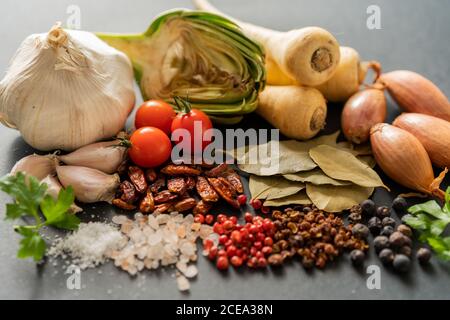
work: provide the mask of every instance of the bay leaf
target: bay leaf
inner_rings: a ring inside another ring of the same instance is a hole
[[[264,206],[275,207],[283,206],[288,205],[308,205],[312,203],[311,201],[304,190],[302,190],[296,194],[281,198],[277,199],[267,200],[264,202]]]
[[[292,181],[305,182],[309,182],[317,185],[328,184],[337,186],[348,185],[352,184],[352,182],[346,181],[342,181],[334,179],[326,175],[319,167],[310,171],[307,171],[283,175],[284,178]]]
[[[295,194],[304,189],[305,189],[305,185],[303,183],[290,181],[286,179],[281,176],[273,176],[267,177],[252,175],[249,180],[249,187],[252,199],[264,199],[268,200],[281,198]]]
[[[389,188],[384,185],[381,179],[375,171],[366,164],[359,160],[351,153],[338,148],[326,145],[320,145],[310,150],[310,156],[327,175],[338,180],[350,181],[362,187],[376,187],[381,186],[389,190]]]
[[[336,141],[339,131],[333,134],[321,136],[312,140],[301,142],[295,140],[273,141],[263,145],[251,146],[244,156],[237,159],[239,169],[245,172],[261,176],[270,176],[278,174],[286,174],[312,170],[318,166],[311,158],[309,154],[309,150],[319,145],[336,145]],[[264,159],[260,159],[259,148],[265,153],[272,149],[274,143],[279,143],[276,154],[267,154]],[[256,159],[254,155],[258,155]]]
[[[307,182],[306,187],[306,192],[312,203],[322,210],[329,212],[341,212],[350,208],[354,205],[358,204],[370,197],[374,190],[374,187],[363,187],[355,185],[343,186],[321,185],[315,185]]]

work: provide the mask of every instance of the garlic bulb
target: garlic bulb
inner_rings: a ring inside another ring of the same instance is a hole
[[[112,141],[101,142],[88,145],[76,150],[69,154],[58,157],[61,161],[68,165],[82,166],[99,170],[106,173],[111,174],[117,172],[118,167],[121,165],[125,158],[125,153],[127,149],[125,147],[119,146],[120,140],[114,140]]]
[[[53,175],[48,175],[48,176],[44,178],[41,182],[41,183],[45,183],[47,185],[47,189],[46,194],[50,195],[55,201],[58,197],[59,193],[62,188],[62,186],[56,177],[52,176]],[[74,204],[73,203],[69,209],[71,213],[77,213],[83,211],[83,209]]]
[[[33,154],[23,158],[16,163],[9,174],[14,175],[18,172],[22,172],[26,174],[34,177],[40,181],[46,177],[46,176],[55,174],[58,163],[57,157],[52,154],[44,156]]]
[[[120,183],[120,178],[118,174],[110,175],[106,174],[98,170],[79,166],[58,166],[56,169],[59,180],[64,187],[72,186],[77,200],[84,203],[103,202],[101,201],[111,202],[114,198],[117,189]]]
[[[57,24],[47,33],[30,35],[21,45],[13,59],[5,77],[0,83],[0,122],[7,126],[18,129],[27,143],[39,150],[51,150],[55,149],[72,150],[93,142],[115,136],[124,126],[127,118],[135,103],[133,72],[131,64],[126,55],[109,46],[90,32],[71,30],[64,30]]]

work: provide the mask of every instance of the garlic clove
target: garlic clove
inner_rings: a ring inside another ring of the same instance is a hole
[[[58,156],[59,160],[68,165],[81,166],[99,170],[105,173],[111,174],[116,172],[121,163],[124,161],[126,149],[125,147],[119,146],[119,140],[112,140],[114,141],[101,142],[88,145],[66,155]]]
[[[53,154],[43,156],[41,155],[33,154],[23,158],[16,163],[9,174],[14,175],[18,172],[22,172],[26,174],[34,177],[40,181],[49,175],[54,175],[56,172],[56,168],[59,163],[57,157]]]
[[[119,175],[115,174],[113,175],[109,175],[96,169],[78,166],[58,166],[56,169],[59,180],[64,187],[72,186],[74,190],[76,199],[81,202],[86,203],[103,202],[101,201],[110,202],[114,199],[115,193],[120,183]]]
[[[41,182],[41,183],[45,183],[47,186],[47,190],[46,194],[50,195],[53,199],[57,200],[59,193],[62,188],[62,186],[56,177],[52,176],[53,175],[48,175],[48,176],[44,178]],[[83,209],[79,207],[75,204],[72,204],[69,210],[70,210],[71,213],[78,213],[83,211]]]

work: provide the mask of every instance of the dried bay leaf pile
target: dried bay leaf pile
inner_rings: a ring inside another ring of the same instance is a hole
[[[372,169],[375,164],[369,146],[357,147],[345,142],[336,143],[339,132],[323,136],[304,142],[292,140],[280,141],[279,153],[270,155],[272,160],[268,165],[263,160],[262,164],[237,164],[241,170],[250,174],[249,188],[253,199],[263,200],[265,206],[279,206],[299,204],[303,205],[314,204],[320,209],[330,212],[339,212],[348,209],[370,197],[376,187],[386,187],[376,172]]]

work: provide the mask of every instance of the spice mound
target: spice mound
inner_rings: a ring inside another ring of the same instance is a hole
[[[114,251],[124,247],[126,243],[126,239],[118,229],[113,225],[97,222],[91,222],[87,223],[81,223],[78,230],[70,234],[65,238],[57,240],[48,252],[49,256],[67,258],[67,255],[72,261],[72,263],[83,269],[95,267],[102,264],[107,261],[110,254]]]
[[[332,213],[327,213],[314,207],[304,206],[295,210],[290,208],[280,211],[273,211],[272,216],[275,226],[277,230],[274,235],[273,253],[268,259],[269,264],[274,265],[278,265],[282,264],[284,260],[298,255],[301,259],[302,265],[307,268],[315,267],[324,268],[329,261],[332,261],[345,251],[357,250],[366,251],[368,247],[367,243],[363,239],[355,237],[352,233],[352,225],[345,226],[344,221],[339,217]]]
[[[140,213],[135,214],[134,220],[129,219],[127,216],[115,216],[112,221],[120,226],[121,233],[127,238],[127,244],[123,247],[119,248],[111,253],[111,258],[113,259],[116,266],[126,271],[131,275],[135,275],[144,269],[155,269],[166,266],[175,265],[178,271],[176,272],[178,288],[182,291],[189,290],[190,286],[188,279],[193,278],[197,275],[198,271],[195,265],[190,263],[197,261],[197,247],[196,242],[198,238],[207,239],[217,242],[217,238],[213,233],[212,227],[207,225],[195,222],[192,213],[185,216],[177,212],[173,212],[169,214],[151,215],[144,215]]]

